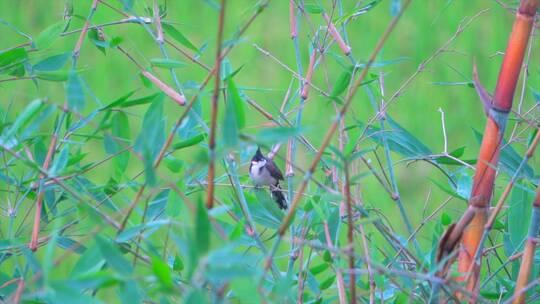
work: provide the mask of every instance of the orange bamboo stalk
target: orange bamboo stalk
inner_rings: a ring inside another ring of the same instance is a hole
[[[322,14],[324,18],[328,24],[328,31],[333,38],[339,46],[343,53],[347,56],[351,53],[351,47],[345,43],[345,42],[332,22],[329,16],[325,13]]]
[[[29,249],[32,251],[36,251],[38,247],[38,241],[40,226],[40,222],[44,195],[45,191],[45,187],[44,182],[42,185],[38,185],[38,195],[36,201],[36,209],[33,228],[31,238],[29,245]],[[56,144],[58,136],[56,132],[55,132],[52,137],[43,165],[43,170],[48,170],[53,156],[56,149]],[[42,183],[45,176],[44,174],[40,174],[39,182]]]
[[[290,28],[291,38],[293,38],[293,39],[297,37],[297,28],[296,24],[297,24],[295,12],[295,5],[294,0],[290,0],[289,3],[289,10]]]
[[[515,287],[513,304],[520,304],[524,303],[526,295],[526,287],[529,281],[530,276],[534,259],[537,239],[540,223],[540,184],[537,189],[535,200],[533,203],[533,211],[527,239],[523,252],[522,261],[520,266],[519,275]]]
[[[474,294],[477,290],[480,271],[480,263],[473,266],[475,253],[479,245],[487,219],[487,211],[489,207],[492,194],[501,145],[508,115],[511,110],[513,97],[520,72],[526,48],[534,21],[536,11],[540,5],[540,0],[522,0],[518,9],[500,72],[492,104],[490,109],[480,150],[479,158],[473,182],[473,187],[469,201],[469,205],[475,209],[475,215],[464,231],[462,241],[462,249],[459,253],[458,271],[463,274],[472,269],[470,275],[459,277],[458,281],[467,279],[467,290]]]
[[[209,151],[210,155],[208,172],[207,185],[208,183],[206,202],[206,206],[209,210],[213,207],[214,197],[214,187],[216,148],[216,130],[219,94],[220,92],[221,62],[222,58],[221,53],[221,48],[223,36],[223,32],[225,13],[225,0],[221,0],[221,8],[219,18],[217,40],[216,60],[215,67],[216,71],[215,76],[215,85],[212,97],[211,124],[209,140]]]
[[[312,76],[316,58],[316,48],[314,48],[311,53],[310,58],[308,69],[306,74],[306,78],[304,82],[303,89],[301,94],[301,98],[305,100],[306,99],[308,98],[309,90],[309,83],[311,83]]]

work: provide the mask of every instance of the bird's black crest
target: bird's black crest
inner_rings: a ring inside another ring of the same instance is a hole
[[[260,147],[258,147],[258,148],[255,155],[253,156],[252,161],[260,161],[264,159],[265,159],[265,158],[260,149]]]

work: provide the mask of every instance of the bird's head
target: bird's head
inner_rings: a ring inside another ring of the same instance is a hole
[[[259,146],[256,152],[251,161],[253,165],[261,162],[265,162],[266,160],[265,156],[262,153],[260,149],[260,147]]]

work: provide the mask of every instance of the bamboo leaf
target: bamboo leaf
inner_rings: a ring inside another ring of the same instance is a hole
[[[137,138],[135,145],[135,150],[143,155],[143,161],[146,175],[146,179],[149,184],[153,185],[156,181],[154,172],[153,163],[163,144],[165,139],[164,131],[165,125],[165,119],[163,115],[163,95],[161,94],[156,96],[144,116],[142,125],[141,132]]]
[[[169,266],[159,258],[153,257],[152,256],[151,262],[153,274],[157,277],[159,282],[165,287],[169,289],[174,288],[171,271]]]
[[[83,89],[79,76],[75,70],[71,70],[68,75],[68,80],[67,84],[66,91],[68,102],[70,108],[75,111],[79,111],[83,110],[85,105],[85,101]]]
[[[60,69],[63,67],[70,56],[70,53],[63,53],[57,55],[51,56],[40,61],[33,66],[34,70],[43,71],[55,71]]]
[[[58,71],[35,71],[35,77],[39,79],[48,81],[61,82],[68,80],[69,72],[65,70],[60,70]]]
[[[4,73],[10,71],[10,67],[12,67],[18,64],[22,63],[27,60],[28,56],[26,49],[22,48],[17,48],[10,50],[0,53],[0,73]]]
[[[130,275],[133,271],[131,264],[125,259],[121,252],[117,247],[117,245],[113,243],[108,239],[106,239],[100,235],[96,235],[95,239],[98,247],[103,257],[106,261],[109,266],[110,267],[119,273],[125,275]]]
[[[245,125],[245,117],[244,102],[232,77],[230,75],[227,79],[227,87],[230,99],[234,106],[236,119],[237,123],[239,129],[242,129]]]
[[[116,150],[112,153],[116,153],[120,151],[130,144],[130,132],[129,121],[127,115],[123,112],[118,112],[111,118],[111,131],[112,135],[116,138],[115,146]],[[129,163],[130,154],[129,151],[125,151],[115,156],[114,161],[116,167],[116,171],[121,174],[125,171]]]
[[[36,47],[39,49],[45,49],[51,46],[60,35],[65,27],[66,27],[66,21],[62,21],[58,22],[50,26],[40,33],[36,39],[35,40]]]
[[[468,198],[466,197],[462,197],[458,192],[451,188],[433,179],[429,178],[428,179],[440,189],[451,196],[459,199],[463,201],[467,202]]]
[[[226,147],[235,147],[238,143],[238,134],[239,136],[238,124],[236,114],[236,110],[235,106],[233,102],[229,101],[226,105],[225,112],[222,124],[223,141]]]
[[[337,80],[333,87],[330,97],[335,100],[346,90],[350,83],[354,67],[350,65],[350,67],[343,71]]]
[[[305,11],[311,14],[319,14],[323,12],[323,8],[317,3],[313,0],[306,0],[303,5]]]
[[[163,68],[172,69],[177,68],[181,68],[186,66],[186,64],[180,61],[171,59],[163,58],[154,58],[150,59],[150,63],[151,62],[153,66]]]
[[[328,289],[334,283],[335,279],[335,275],[333,275],[329,277],[322,282],[320,283],[319,288],[322,290]]]
[[[531,203],[534,199],[534,195],[527,188],[523,183],[517,183],[513,188],[509,201],[507,223],[509,238],[513,251],[518,250],[524,239],[526,237],[530,220],[530,216],[523,216],[526,215],[530,215],[532,211],[532,207]]]
[[[39,99],[33,101],[19,114],[17,118],[13,124],[8,130],[4,136],[0,137],[4,141],[10,140],[13,136],[28,124],[39,112],[42,108],[43,102]]]
[[[63,171],[67,164],[69,157],[69,144],[66,144],[62,149],[58,155],[54,160],[53,164],[48,173],[52,176],[57,176]]]
[[[178,150],[192,146],[197,144],[205,140],[207,136],[207,134],[205,133],[201,133],[199,134],[194,136],[188,139],[177,143],[172,146],[174,150]]]
[[[195,221],[195,243],[198,255],[200,256],[204,254],[209,250],[210,242],[210,223],[207,211],[201,200],[197,205],[197,209]]]
[[[197,47],[185,36],[173,26],[169,24],[163,23],[162,26],[165,32],[172,37],[172,38],[186,47],[198,53],[199,53],[199,51]]]
[[[390,149],[391,150],[406,157],[414,159],[422,159],[432,154],[431,150],[418,139],[392,119],[389,115],[387,119],[389,127],[385,130],[381,130],[374,126],[369,126],[367,130],[368,136],[376,142],[381,145],[383,144],[383,140],[385,137]],[[364,125],[361,123],[358,125],[362,128]]]

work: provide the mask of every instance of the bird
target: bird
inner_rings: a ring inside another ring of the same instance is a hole
[[[256,187],[265,186],[269,186],[273,199],[278,205],[280,209],[287,210],[287,202],[281,188],[279,181],[284,179],[281,171],[272,160],[263,155],[259,146],[251,161],[249,172],[250,177]]]

